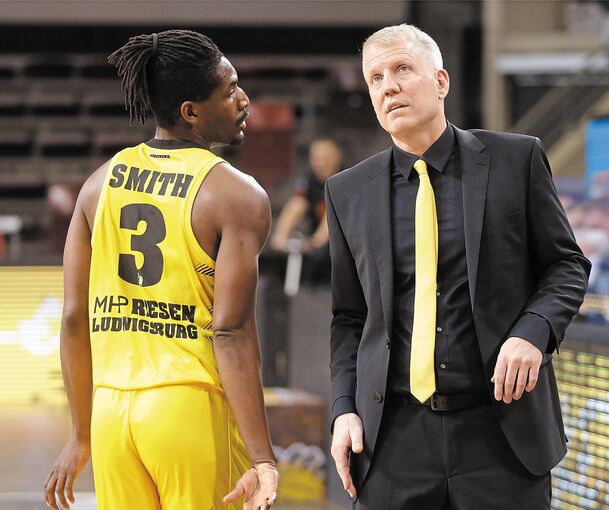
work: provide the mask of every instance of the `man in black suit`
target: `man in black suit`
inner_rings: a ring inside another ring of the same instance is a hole
[[[551,490],[550,471],[567,452],[558,394],[551,360],[584,297],[590,266],[575,241],[553,186],[548,162],[537,137],[478,130],[464,131],[446,121],[443,103],[450,86],[437,43],[414,26],[402,25],[384,28],[371,36],[363,46],[363,72],[379,123],[392,137],[392,147],[327,180],[326,193],[332,264],[333,319],[331,329],[331,367],[333,398],[333,456],[344,487],[359,509],[382,510],[550,509]],[[423,344],[430,348],[431,390],[422,392],[413,376],[424,364],[415,344],[417,275],[433,269],[432,299],[417,305],[429,327]],[[420,228],[418,195],[425,179],[433,191],[433,227]],[[419,236],[433,228],[438,233],[426,237],[435,250],[417,259]]]

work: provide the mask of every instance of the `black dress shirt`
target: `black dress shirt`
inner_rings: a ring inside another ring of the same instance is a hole
[[[477,340],[470,297],[466,259],[461,169],[458,148],[452,126],[448,124],[447,128],[437,141],[420,157],[393,147],[393,161],[391,173],[391,199],[394,270],[394,316],[387,392],[391,394],[410,394],[409,373],[415,282],[415,202],[420,178],[412,166],[418,158],[426,162],[435,197],[438,222],[438,283],[436,319],[435,368],[437,393],[487,392],[488,387]],[[545,352],[550,334],[549,326],[545,320],[533,314],[525,314],[517,321],[509,336],[519,336],[531,341]]]

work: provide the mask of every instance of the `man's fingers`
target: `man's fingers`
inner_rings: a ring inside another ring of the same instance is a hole
[[[351,427],[350,431],[351,441],[351,448],[354,453],[361,453],[363,450],[363,436],[362,431],[360,427]]]
[[[356,493],[355,489],[350,473],[348,462],[344,461],[346,462],[336,465],[337,472],[342,482],[344,490],[348,493],[351,498],[354,498]]]
[[[350,478],[349,477],[350,482],[348,488],[346,489],[348,494],[349,494],[350,498],[354,499],[355,498],[357,493],[354,485]]]
[[[497,401],[502,400],[506,369],[507,367],[504,358],[500,355],[496,364],[494,374],[491,380],[495,384],[494,392],[494,396]]]
[[[347,469],[343,469],[345,470],[339,471],[339,476],[343,484],[343,486],[344,490],[348,492],[352,485],[352,481],[349,470]]]
[[[529,392],[533,390],[535,388],[538,378],[540,367],[539,365],[534,365],[530,367],[528,377],[528,381],[526,387],[526,391]]]
[[[236,484],[233,490],[223,498],[223,502],[229,503],[233,502],[240,498],[245,494],[245,490],[243,485],[239,479]]]
[[[347,486],[350,481],[350,472],[349,467],[347,462],[336,463],[337,472],[343,484],[344,489],[347,490]]]
[[[344,490],[348,493],[351,498],[354,498],[356,493],[354,485],[348,469],[341,474],[339,471],[339,476],[343,484]]]
[[[344,447],[343,452],[344,452],[342,456],[335,457],[336,470],[342,482],[344,490],[350,493],[349,491],[352,485],[352,481],[349,468],[348,461],[347,453],[348,449]]]
[[[70,506],[65,496],[66,474],[62,472],[59,476],[57,482],[56,491],[59,501],[64,509],[69,509]]]
[[[45,487],[45,500],[48,506],[54,510],[57,510],[57,505],[55,497],[56,475],[54,471],[53,471],[50,476]]]
[[[276,468],[269,469],[260,465],[246,471],[236,484],[234,489],[228,494],[223,499],[225,503],[231,503],[243,497],[243,510],[268,510],[275,501],[276,497],[277,480],[278,474]]]
[[[517,379],[518,374],[519,364],[513,361],[508,364],[503,387],[503,402],[507,404],[511,403],[513,397],[515,384]]]
[[[257,509],[259,508],[262,510],[269,510],[272,506],[275,500],[276,494],[271,497],[262,498],[261,502],[255,503],[253,508]]]
[[[334,460],[337,467],[348,462],[348,456],[349,446],[333,444],[331,447],[331,454]]]
[[[224,501],[228,503],[233,502],[242,497],[244,498],[244,510],[250,508],[257,509],[256,501],[259,499],[253,495],[260,496],[256,494],[260,483],[256,471],[252,468],[243,474],[243,475],[237,482],[234,489],[224,497]]]
[[[522,396],[527,382],[528,373],[530,368],[522,365],[518,371],[518,373],[514,391],[513,396],[515,400],[519,400]]]
[[[66,485],[65,492],[67,496],[71,503],[75,503],[75,499],[73,490],[74,486],[74,480],[71,475],[68,475],[66,481]]]
[[[45,490],[51,479],[52,478],[54,477],[55,473],[55,468],[53,467],[47,478],[44,484],[45,488]]]
[[[270,507],[274,504],[276,497],[276,493],[273,493],[273,495],[269,497],[264,498],[261,504],[261,508],[265,509],[272,508]]]

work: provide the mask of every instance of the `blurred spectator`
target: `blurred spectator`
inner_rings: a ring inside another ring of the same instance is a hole
[[[78,181],[74,182],[64,181],[66,182],[56,182],[48,186],[48,200],[50,231],[50,251],[55,254],[59,254],[63,253],[68,229],[82,182]]]
[[[581,221],[580,225],[589,228],[594,228],[604,230],[609,237],[609,198],[605,198],[603,199],[588,201],[583,203],[585,212]]]
[[[584,202],[573,207],[577,213],[576,218],[569,218],[577,240],[584,253],[592,263],[592,268],[589,281],[588,292],[609,295],[609,199],[605,198]]]
[[[604,305],[598,305],[606,300],[605,296],[609,296],[609,197],[600,198],[592,200],[583,199],[580,193],[560,192],[559,197],[577,241],[583,252],[592,264],[588,288],[588,294],[602,296],[602,301],[589,299],[587,303],[597,303],[596,307],[583,306],[580,312],[587,322],[597,324],[609,324],[609,309]]]
[[[589,194],[591,198],[596,199],[609,198],[609,170],[604,170],[595,172],[591,182],[589,190]]]
[[[592,263],[592,267],[589,281],[588,292],[592,294],[599,294],[609,296],[609,172],[601,172],[594,177],[593,185],[590,189],[592,199],[583,199],[580,193],[563,191],[559,193],[559,197],[577,241],[584,254]],[[605,320],[609,322],[609,315]],[[608,192],[603,192],[604,188]]]
[[[607,270],[609,250],[609,237],[606,231],[602,229],[596,228],[585,227],[576,231],[577,241],[586,257],[589,259],[592,265],[589,281],[588,291],[592,293],[598,293],[609,294],[609,274]]]
[[[569,208],[565,207],[565,211],[569,222],[571,227],[574,231],[582,227],[589,205],[588,203],[579,203],[575,202]]]
[[[310,171],[304,178],[298,181],[295,192],[283,207],[277,220],[275,230],[270,243],[274,250],[285,253],[289,252],[289,242],[292,237],[303,236],[303,252],[308,255],[305,265],[303,279],[320,280],[329,278],[330,266],[328,243],[328,232],[323,190],[326,180],[340,170],[342,153],[336,142],[328,138],[319,138],[312,143],[309,150]]]

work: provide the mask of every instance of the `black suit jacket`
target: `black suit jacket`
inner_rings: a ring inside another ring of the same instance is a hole
[[[501,345],[519,316],[525,312],[537,314],[548,322],[551,332],[548,350],[544,357],[536,389],[508,405],[492,400],[503,431],[513,451],[532,474],[546,474],[566,453],[565,437],[551,354],[563,338],[565,330],[581,304],[586,288],[590,265],[577,245],[555,191],[548,162],[538,139],[528,136],[478,130],[466,131],[455,128],[462,171],[465,239],[469,286],[478,342],[491,394],[493,390],[490,382]],[[393,313],[393,275],[390,182],[391,149],[388,149],[330,178],[325,186],[332,264],[331,372],[333,400],[333,419],[345,412],[357,412],[364,423],[364,453],[351,456],[356,483],[364,481],[372,458],[382,416],[389,363]]]

